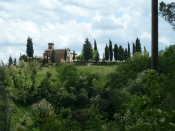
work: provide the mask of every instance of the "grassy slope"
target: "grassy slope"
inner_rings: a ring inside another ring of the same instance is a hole
[[[115,70],[116,66],[79,66],[75,67],[77,68],[79,72],[88,72],[93,74],[94,73],[98,73],[102,78],[102,80],[106,80],[105,79],[107,75]],[[36,78],[36,85],[39,86],[41,81],[42,81],[46,73],[46,72],[50,71],[52,74],[52,78],[56,78],[56,72],[55,68],[43,68],[43,69],[38,71]]]

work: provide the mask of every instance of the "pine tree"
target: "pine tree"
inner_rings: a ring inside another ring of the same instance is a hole
[[[64,53],[64,59],[66,63],[67,56],[67,52],[66,47]]]
[[[128,52],[127,53],[129,58],[131,56],[130,51],[130,45],[128,41]]]
[[[26,52],[28,57],[31,58],[32,57],[33,58],[34,51],[33,46],[32,38],[28,37],[27,42],[27,48]]]
[[[114,58],[116,62],[118,59],[118,47],[116,43],[114,46]]]
[[[136,47],[134,43],[133,44],[133,56],[136,52]]]
[[[109,40],[109,51],[110,61],[114,60],[113,59],[113,55],[112,42],[113,41]]]
[[[109,59],[109,49],[107,44],[106,43],[105,52],[105,60],[108,61]]]
[[[94,50],[97,51],[97,49],[96,40],[94,38]]]
[[[55,52],[53,48],[51,56],[51,62],[54,63],[55,63]]]
[[[75,59],[75,51],[73,49],[73,62]]]
[[[92,46],[88,39],[89,38],[86,38],[85,43],[84,45],[83,43],[83,52],[84,60],[88,61],[88,60],[92,59],[93,51]]]
[[[9,66],[13,64],[13,60],[11,56],[11,54],[8,61],[8,66]]]

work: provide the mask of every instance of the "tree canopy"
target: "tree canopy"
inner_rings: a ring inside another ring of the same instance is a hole
[[[174,2],[167,4],[166,3],[162,1],[159,5],[159,15],[164,18],[167,22],[169,22],[174,30],[175,30],[175,2]]]

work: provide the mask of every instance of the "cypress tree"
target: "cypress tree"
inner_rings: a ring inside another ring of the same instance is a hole
[[[128,52],[127,53],[129,58],[131,56],[130,51],[130,45],[128,41]]]
[[[116,43],[114,46],[114,58],[116,62],[118,59],[118,47]]]
[[[93,54],[92,50],[93,52],[92,46],[88,39],[89,38],[86,38],[85,43],[83,45],[83,51],[82,49],[83,53],[82,53],[84,57],[84,60],[89,61],[87,60],[92,59],[92,54],[93,56],[92,52]]]
[[[94,38],[94,50],[97,51],[97,49],[96,40]]]
[[[124,60],[126,60],[128,56],[128,53],[127,48],[125,48],[124,53]]]
[[[109,49],[107,44],[106,43],[105,52],[105,60],[109,61],[107,60],[109,60]]]
[[[73,62],[75,59],[75,51],[73,49]]]
[[[99,54],[98,50],[94,52],[95,54],[95,59],[94,57],[95,62],[98,62],[100,58],[99,59]]]
[[[114,60],[113,59],[113,55],[112,42],[113,41],[109,40],[109,51],[110,61]]]
[[[28,37],[27,42],[27,48],[26,52],[28,57],[30,58],[33,57],[34,52],[33,45],[32,38]]]
[[[119,51],[119,61],[123,61],[124,59],[124,50],[122,46],[120,44],[119,48],[118,53]]]
[[[13,64],[13,60],[11,56],[11,54],[8,61],[8,66],[9,66]]]
[[[136,52],[140,52],[141,53],[142,52],[141,49],[140,39],[136,38]]]
[[[13,65],[16,66],[16,58],[14,58],[14,60]]]
[[[66,63],[67,54],[67,51],[65,47],[64,55],[64,59]]]
[[[134,43],[133,44],[133,56],[136,52],[136,47]]]
[[[53,48],[51,56],[51,62],[54,63],[55,63],[55,52]]]

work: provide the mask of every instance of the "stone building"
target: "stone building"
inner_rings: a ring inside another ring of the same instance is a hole
[[[51,61],[52,50],[53,51],[54,50],[55,54],[55,62],[65,62],[64,59],[64,55],[65,49],[54,49],[54,45],[54,43],[48,43],[48,49],[45,50],[42,57],[40,56],[36,57],[36,59],[39,59],[37,60],[42,61],[44,58],[44,56],[46,60],[47,58],[47,54],[48,56],[48,60]],[[73,62],[73,54],[69,48],[66,48],[67,54],[66,62]]]

